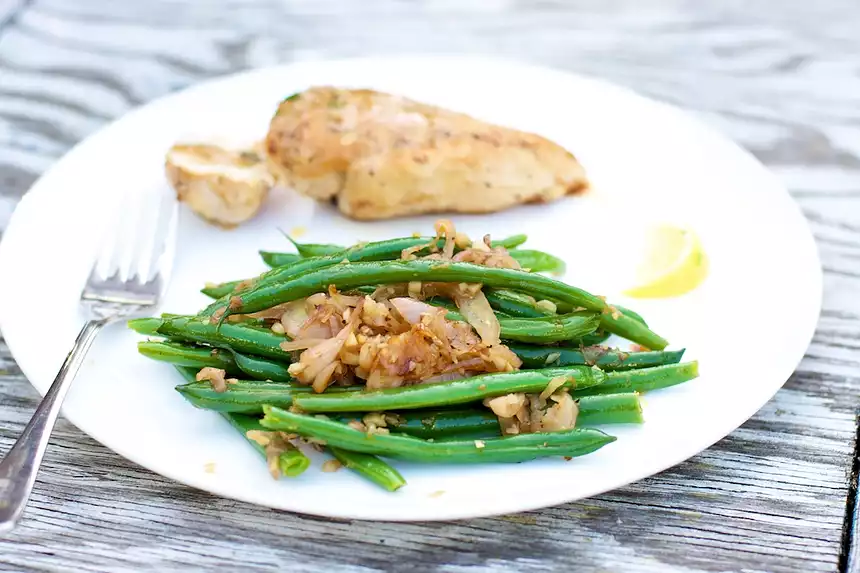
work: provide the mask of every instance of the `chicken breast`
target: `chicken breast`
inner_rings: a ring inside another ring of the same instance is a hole
[[[343,213],[358,220],[383,219],[406,215],[447,212],[482,213],[498,211],[522,203],[548,202],[588,188],[584,169],[571,153],[543,137],[483,122],[466,115],[376,91],[315,87],[283,100],[271,122],[265,145],[271,171],[282,183],[319,200],[334,200]]]
[[[269,173],[265,159],[253,150],[234,151],[213,145],[175,145],[167,152],[165,167],[167,177],[176,191],[179,200],[186,203],[196,213],[208,221],[226,228],[232,228],[253,217],[259,210],[274,182],[273,176]]]

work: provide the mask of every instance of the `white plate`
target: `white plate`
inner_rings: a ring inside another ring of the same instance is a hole
[[[820,309],[822,276],[814,242],[800,211],[774,177],[744,151],[684,113],[606,83],[549,70],[504,62],[454,58],[397,58],[305,63],[250,72],[208,82],[140,108],[81,143],[39,180],[19,206],[0,246],[0,323],[7,342],[25,375],[44,394],[82,323],[76,300],[89,269],[97,236],[122,193],[167,193],[162,164],[165,151],[175,141],[202,138],[245,143],[263,135],[276,104],[285,96],[314,84],[372,87],[447,106],[493,121],[543,134],[569,148],[582,160],[596,188],[587,196],[542,206],[528,206],[489,216],[456,216],[453,220],[468,233],[529,234],[529,246],[562,255],[572,268],[565,279],[640,311],[655,329],[700,362],[701,378],[687,384],[647,395],[644,426],[606,428],[620,439],[592,455],[567,462],[556,459],[519,464],[448,467],[397,463],[409,486],[391,495],[347,472],[321,473],[318,463],[298,479],[273,481],[255,452],[216,414],[192,408],[172,389],[179,379],[171,367],[144,359],[135,352],[136,335],[118,324],[99,337],[62,411],[78,427],[123,456],[165,476],[216,494],[282,509],[335,517],[395,520],[451,519],[498,514],[558,504],[603,492],[659,472],[708,447],[752,416],[790,376],[810,341]],[[277,228],[306,227],[308,241],[345,243],[431,231],[433,216],[367,224],[347,220],[326,206],[285,194],[274,199],[261,217],[233,232],[214,230],[183,209],[175,274],[162,310],[191,313],[207,302],[197,290],[206,282],[248,277],[264,269],[256,249],[289,249]],[[618,294],[626,285],[613,270],[625,264],[624,247],[638,241],[632,221],[689,223],[700,235],[712,263],[707,282],[687,296],[669,300],[629,301]]]

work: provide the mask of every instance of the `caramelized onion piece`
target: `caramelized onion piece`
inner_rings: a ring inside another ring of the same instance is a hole
[[[484,293],[479,290],[474,294],[470,296],[462,294],[455,295],[455,301],[461,313],[469,324],[474,328],[486,346],[494,346],[500,344],[500,324]]]

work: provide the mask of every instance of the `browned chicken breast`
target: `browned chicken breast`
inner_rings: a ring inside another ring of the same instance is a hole
[[[255,150],[233,151],[213,145],[175,145],[166,153],[165,166],[167,178],[176,191],[178,200],[186,203],[194,212],[208,221],[225,228],[232,228],[253,217],[259,210],[274,183],[273,177],[268,170],[266,161]]]
[[[482,122],[471,117],[393,95],[373,91],[315,87],[285,99],[272,120],[265,144],[271,172],[283,183],[308,196],[321,200],[335,200],[341,212],[355,219],[381,219],[414,214],[448,212],[479,213],[498,211],[522,203],[547,202],[584,190],[588,184],[582,166],[571,153],[543,137]]]

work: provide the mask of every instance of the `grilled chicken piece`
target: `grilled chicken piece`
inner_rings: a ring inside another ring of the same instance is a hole
[[[225,228],[232,228],[253,217],[259,210],[274,182],[264,159],[255,151],[232,151],[213,145],[174,145],[166,155],[166,174],[180,201],[187,203],[192,210],[208,221]]]
[[[481,213],[498,211],[522,203],[548,202],[585,189],[588,185],[584,170],[571,153],[542,137],[486,123],[468,116],[393,95],[373,91],[315,87],[283,100],[270,124],[265,144],[271,171],[283,183],[301,193],[320,200],[335,200],[341,212],[355,219],[381,219],[414,214],[448,212]]]

